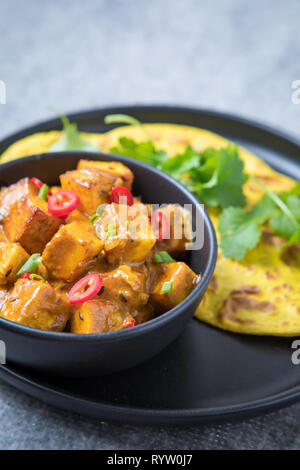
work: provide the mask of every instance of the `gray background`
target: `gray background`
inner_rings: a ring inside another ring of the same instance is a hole
[[[291,82],[300,78],[299,62],[300,44],[299,25],[300,1],[198,0],[56,0],[42,2],[38,0],[0,0],[0,79],[7,83],[7,105],[0,105],[0,138],[20,128],[52,116],[47,107],[52,106],[66,112],[113,104],[157,103],[184,104],[227,111],[263,121],[297,135],[300,128],[300,107],[291,102]],[[0,449],[221,449],[300,448],[298,425],[300,414],[300,403],[263,417],[233,424],[179,428],[175,427],[136,427],[99,423],[44,405],[0,382]]]

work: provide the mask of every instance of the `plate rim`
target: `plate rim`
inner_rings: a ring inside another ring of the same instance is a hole
[[[205,408],[181,409],[154,409],[121,405],[115,405],[96,401],[72,394],[47,385],[28,377],[26,373],[18,372],[8,366],[0,365],[0,378],[11,385],[24,392],[56,407],[94,418],[115,422],[138,424],[189,424],[203,422],[220,422],[243,418],[269,412],[292,403],[300,399],[300,385],[288,388],[278,393],[272,394],[256,400],[230,405]],[[96,108],[66,113],[70,120],[87,120],[100,115],[114,113],[124,110],[141,111],[146,110],[157,111],[162,110],[177,113],[192,113],[217,119],[228,120],[235,124],[242,124],[245,128],[249,127],[269,136],[278,138],[299,148],[300,140],[297,136],[255,120],[242,117],[235,114],[214,110],[189,106],[182,106],[159,104],[146,105],[142,104],[124,104],[116,106]],[[0,139],[0,149],[1,153],[10,145],[19,139],[27,136],[34,132],[40,132],[61,127],[59,118],[53,118],[33,124]]]
[[[71,121],[81,119],[88,119],[101,113],[110,114],[116,113],[122,109],[130,109],[140,111],[147,109],[152,111],[161,109],[176,112],[196,113],[204,116],[205,115],[214,118],[218,118],[232,121],[263,132],[278,138],[278,137],[296,146],[300,146],[300,138],[293,133],[278,128],[262,121],[241,116],[237,114],[213,109],[181,105],[161,104],[123,104],[105,107],[89,108],[68,113],[65,114]],[[33,132],[45,132],[45,130],[37,130],[47,127],[57,130],[56,127],[61,128],[61,121],[59,117],[53,117],[55,118],[42,120],[22,128],[18,131],[3,136],[0,140],[0,149],[1,153],[6,150],[9,145],[17,140],[27,136]],[[119,127],[118,123],[115,125],[108,125],[114,127]]]
[[[183,409],[154,409],[139,407],[121,405],[114,405],[107,403],[99,402],[69,393],[66,393],[57,388],[53,388],[31,379],[25,375],[17,372],[6,366],[0,365],[0,378],[10,385],[27,394],[36,398],[41,401],[61,409],[69,411],[95,419],[111,422],[127,424],[152,424],[156,425],[169,424],[184,425],[198,423],[227,422],[260,415],[293,404],[299,399],[300,393],[300,385],[279,393],[270,395],[266,397],[248,402],[244,402],[234,405],[211,407],[203,409],[199,408]]]

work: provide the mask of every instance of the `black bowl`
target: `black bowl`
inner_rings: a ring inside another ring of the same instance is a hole
[[[179,183],[165,174],[149,166],[128,158],[97,153],[69,152],[62,152],[34,156],[0,165],[0,185],[9,185],[26,176],[34,176],[49,184],[57,184],[59,174],[74,169],[80,158],[109,161],[113,160],[122,162],[132,170],[135,176],[133,194],[142,196],[143,201],[154,204],[175,203],[193,205],[193,220],[197,213],[204,222],[204,241],[202,249],[189,251],[186,261],[195,272],[201,274],[202,278],[189,296],[175,308],[160,316],[139,326],[125,330],[101,334],[81,335],[43,331],[31,328],[0,318],[0,340],[5,341],[7,362],[41,372],[78,377],[108,374],[137,365],[158,353],[178,336],[194,313],[204,294],[215,267],[217,252],[217,244],[214,230],[208,215],[196,198]]]

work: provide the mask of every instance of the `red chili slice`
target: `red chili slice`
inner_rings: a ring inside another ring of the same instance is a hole
[[[63,218],[67,216],[71,212],[77,208],[80,203],[80,199],[75,192],[67,190],[61,190],[51,195],[48,200],[48,209],[50,213],[54,216]]]
[[[21,275],[21,279],[30,279],[30,274],[32,273],[26,273],[28,272],[24,273]]]
[[[169,223],[167,217],[160,211],[154,211],[151,216],[151,226],[157,240],[159,241],[165,239],[169,237]]]
[[[136,320],[133,318],[129,319],[126,319],[124,323],[124,329],[130,328],[135,326],[136,324]]]
[[[41,189],[43,187],[44,183],[40,180],[38,178],[32,177],[34,178],[31,178],[32,183],[34,183],[37,187]]]
[[[38,282],[45,282],[45,279],[41,276],[37,274],[29,272],[29,273],[26,272],[21,275],[21,279],[26,279]]]
[[[102,287],[102,278],[97,274],[89,274],[80,280],[73,286],[68,295],[69,302],[74,305],[83,303],[93,298],[98,294]]]
[[[114,188],[113,188],[110,194],[110,199],[111,203],[114,203],[119,204],[123,203],[122,198],[124,201],[126,197],[126,202],[128,206],[132,206],[134,203],[134,199],[132,193],[126,188],[122,186],[118,186]]]

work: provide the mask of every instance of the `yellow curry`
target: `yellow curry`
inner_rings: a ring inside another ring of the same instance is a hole
[[[147,321],[173,308],[188,296],[200,278],[182,261],[176,261],[175,257],[182,256],[190,240],[184,237],[179,239],[174,236],[178,225],[186,222],[185,210],[173,204],[156,211],[148,204],[144,204],[131,193],[134,176],[129,168],[118,162],[105,162],[81,160],[76,169],[60,175],[60,186],[50,188],[36,178],[26,178],[0,191],[0,314],[3,318],[42,330],[85,334],[107,332],[128,328]]]

